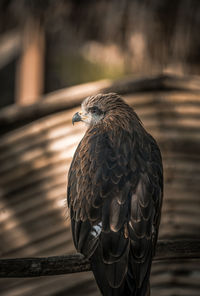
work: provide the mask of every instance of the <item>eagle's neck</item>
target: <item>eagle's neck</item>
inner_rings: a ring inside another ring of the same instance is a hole
[[[102,121],[102,125],[103,124],[110,129],[122,129],[126,131],[131,133],[135,131],[139,131],[142,127],[143,130],[142,124],[136,113],[130,108],[128,110],[126,109],[114,110]]]

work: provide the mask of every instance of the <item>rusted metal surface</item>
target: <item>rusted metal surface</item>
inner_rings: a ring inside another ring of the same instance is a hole
[[[72,114],[79,110],[79,107],[73,108],[73,93],[67,98],[70,103],[62,112],[55,108],[56,112],[49,115],[33,121],[1,136],[0,143],[0,237],[0,250],[2,258],[9,258],[35,256],[50,256],[74,253],[65,203],[67,174],[72,155],[85,130],[84,126],[76,125],[72,128],[71,120]],[[127,86],[123,96],[134,108],[143,121],[145,127],[157,140],[161,147],[164,164],[165,191],[159,239],[192,239],[199,238],[200,228],[200,154],[200,94],[190,79],[184,78],[184,88],[176,87],[171,88],[163,86],[159,88],[159,80],[153,90],[143,90],[145,84],[141,85],[140,91],[135,91]],[[99,295],[90,272],[85,273],[36,279],[7,279],[0,280],[0,294],[4,296],[16,295]],[[169,262],[153,262],[151,282],[152,294],[156,296],[185,295],[195,296],[199,295],[200,285],[200,273],[199,262],[190,260],[186,262],[170,260]],[[12,109],[9,110],[7,121],[12,121]],[[173,85],[176,86],[177,80],[173,78]]]

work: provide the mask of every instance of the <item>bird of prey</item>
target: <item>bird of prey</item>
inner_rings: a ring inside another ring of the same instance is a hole
[[[92,270],[101,293],[106,296],[117,296],[122,295],[145,296],[150,295],[149,279],[152,260],[156,245],[160,220],[163,190],[163,174],[161,154],[158,146],[155,140],[144,128],[139,118],[132,108],[115,93],[109,93],[87,97],[82,104],[82,112],[74,114],[72,122],[84,121],[88,128],[75,153],[69,170],[67,200],[70,211],[71,225],[74,244],[78,252],[83,254],[90,259]]]

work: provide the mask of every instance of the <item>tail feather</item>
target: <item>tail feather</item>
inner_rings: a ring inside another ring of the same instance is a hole
[[[135,281],[132,269],[131,264],[129,264],[128,269],[120,286],[115,288],[110,286],[107,276],[106,267],[107,269],[107,264],[103,263],[100,246],[99,248],[98,246],[96,250],[90,259],[91,261],[91,267],[98,286],[103,296],[150,296],[150,292],[149,277],[150,269],[149,269],[140,288],[137,288],[137,285]],[[131,260],[131,258],[128,259]]]
[[[112,288],[109,283],[107,278],[106,271],[106,267],[102,260],[102,257],[98,254],[100,250],[97,247],[97,249],[91,258],[91,266],[95,279],[100,290],[103,296],[116,296],[127,295],[127,296],[130,294],[124,294],[124,284],[117,288]]]

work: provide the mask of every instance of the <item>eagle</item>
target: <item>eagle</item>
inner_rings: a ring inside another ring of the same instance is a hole
[[[155,140],[144,128],[141,121],[135,111],[118,95],[114,93],[91,95],[82,102],[81,112],[75,113],[72,119],[73,124],[80,121],[85,122],[88,128],[76,150],[68,174],[67,202],[70,214],[73,241],[76,249],[90,260],[92,270],[98,286],[102,294],[106,296],[118,296],[122,295],[145,296],[150,295],[150,286],[149,281],[152,259],[154,255],[157,240],[160,221],[163,192],[163,171],[161,153]]]

